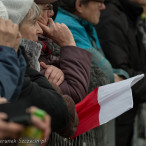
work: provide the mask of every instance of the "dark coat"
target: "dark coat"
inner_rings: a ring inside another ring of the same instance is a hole
[[[111,63],[114,68],[121,68],[129,73],[130,77],[132,77],[136,75],[141,74],[146,72],[146,57],[144,47],[142,44],[142,40],[141,35],[137,28],[137,20],[139,16],[140,16],[142,12],[142,8],[133,4],[132,4],[126,0],[110,0],[110,2],[107,2],[106,9],[106,10],[102,12],[101,19],[100,23],[96,26],[96,29],[98,33],[103,50],[106,56]],[[142,81],[135,85],[133,92],[135,97],[141,102],[146,101],[146,89],[145,91],[146,83],[146,76]]]
[[[54,90],[48,81],[44,76],[39,74],[38,72],[31,68],[28,68],[25,75],[24,82],[21,94],[20,96],[21,100],[26,100],[26,97],[30,105],[33,105],[39,108],[44,110],[51,116],[52,120],[52,131],[57,130],[66,126],[69,120],[68,117],[68,110],[66,105],[63,99],[60,94],[57,93],[56,90]]]
[[[98,33],[101,43],[104,52],[106,56],[111,63],[114,68],[121,68],[129,73],[130,77],[146,72],[146,59],[145,52],[144,48],[142,44],[142,39],[140,34],[137,28],[137,20],[139,16],[140,16],[142,12],[142,8],[132,3],[127,0],[109,0],[106,4],[106,10],[102,12],[101,19],[100,23],[96,26],[96,29]],[[138,83],[133,87],[134,107],[134,108],[116,119],[116,146],[129,146],[131,142],[133,133],[133,128],[135,116],[137,112],[137,108],[139,103],[141,102],[145,102],[146,100],[146,76],[143,80]]]

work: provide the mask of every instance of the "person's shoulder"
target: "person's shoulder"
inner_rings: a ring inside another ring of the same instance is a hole
[[[126,17],[125,13],[124,13],[122,8],[119,6],[113,3],[110,3],[106,5],[106,8],[103,12],[102,10],[101,17],[102,19],[106,19],[112,21],[116,21],[116,22],[120,21],[124,21],[122,20],[126,21]]]
[[[16,56],[17,55],[16,51],[12,48],[7,46],[1,46],[0,44],[0,52],[1,54],[4,53],[8,53]],[[8,55],[9,54],[7,54],[7,55]]]
[[[115,28],[127,30],[128,28],[128,22],[127,17],[120,7],[117,6],[113,4],[109,4],[105,7],[107,8],[101,13],[101,17],[100,22],[98,26],[103,26],[105,25],[109,27],[107,28],[111,28],[113,25]]]

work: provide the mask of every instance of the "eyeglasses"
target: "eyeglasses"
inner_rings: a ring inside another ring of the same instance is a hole
[[[104,0],[92,0],[94,1],[104,3],[106,1]]]
[[[45,10],[53,10],[53,5],[52,4],[48,4],[48,6],[42,9]]]

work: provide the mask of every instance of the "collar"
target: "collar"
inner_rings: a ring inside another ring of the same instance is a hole
[[[29,64],[30,65],[35,69],[38,71],[40,71],[40,65],[38,60],[40,56],[42,47],[43,46],[39,43],[25,39],[22,39],[20,45],[22,47],[24,47],[26,56],[27,58],[27,60]]]
[[[59,11],[60,11],[66,15],[71,16],[72,17],[80,23],[86,30],[86,31],[90,32],[91,30],[91,33],[94,25],[91,23],[73,14],[65,10],[60,7],[59,6]]]

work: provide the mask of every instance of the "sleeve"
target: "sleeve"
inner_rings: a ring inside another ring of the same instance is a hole
[[[10,100],[12,102],[16,101],[17,99],[18,101],[19,95],[20,95],[23,84],[25,72],[26,70],[26,62],[24,57],[22,53],[22,51],[20,48],[17,53],[18,54],[19,68],[19,72],[18,83],[14,93]]]
[[[52,87],[60,94],[61,94],[67,106],[69,114],[69,121],[66,127],[56,132],[63,137],[64,137],[68,138],[72,136],[76,133],[79,122],[79,121],[76,109],[75,108],[75,104],[73,100],[70,96],[66,95],[62,95],[62,91],[61,91],[60,87],[56,86],[56,85],[51,83]]]
[[[79,121],[76,109],[75,108],[75,104],[71,97],[67,95],[63,95],[63,98],[66,103],[67,107],[68,107],[69,115],[69,121],[66,127],[61,130],[57,131],[57,133],[63,137],[69,138],[75,134],[76,133],[79,122]]]
[[[5,97],[9,100],[12,96],[17,86],[19,78],[20,71],[19,68],[19,62],[17,54],[14,49],[8,47],[0,46],[0,96]]]
[[[77,23],[75,24],[78,24],[78,27],[74,27],[77,26],[72,24],[67,25],[71,31],[75,40],[77,47],[79,47],[85,50],[86,50],[92,54],[92,64],[95,65],[96,65],[102,69],[100,70],[104,70],[102,71],[107,75],[110,80],[110,82],[114,82],[114,79],[112,67],[110,63],[105,57],[102,50],[101,48],[100,50],[100,46],[98,38],[94,39],[89,38],[89,34],[92,33],[88,31],[82,26]],[[96,32],[94,28],[92,29],[91,30],[94,35],[96,35]]]
[[[61,48],[60,61],[60,67],[62,71],[63,71],[65,76],[65,80],[60,86],[61,89],[63,93],[72,97],[75,103],[77,103],[81,101],[88,93],[88,89],[90,76],[91,58],[91,54],[85,50],[82,49],[77,47],[70,46],[66,46]]]
[[[111,9],[110,7],[109,9],[102,13],[101,19],[99,24],[96,27],[97,32],[101,43],[102,48],[105,54],[105,55],[115,69],[121,69],[127,72],[130,76],[134,76],[135,72],[131,67],[130,69],[129,58],[129,50],[127,47],[127,35],[126,37],[127,26],[124,22],[127,21],[122,15],[115,13],[110,11]],[[112,17],[107,17],[110,15],[112,15]],[[123,25],[121,22],[121,21],[123,21]]]

